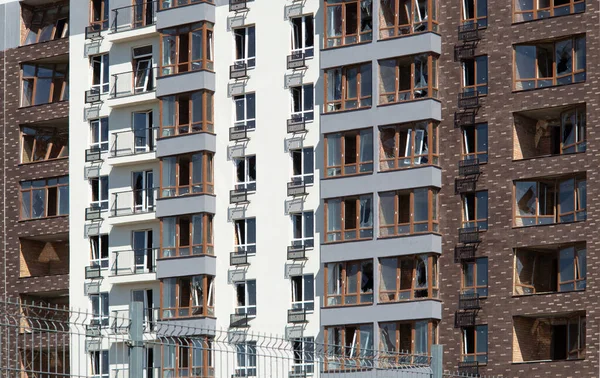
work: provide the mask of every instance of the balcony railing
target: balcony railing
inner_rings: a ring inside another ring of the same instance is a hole
[[[292,197],[307,195],[306,184],[305,180],[299,179],[297,179],[287,183],[287,196]]]
[[[114,193],[112,195],[112,204],[110,210],[111,216],[115,217],[154,212],[155,210],[155,203],[158,193],[157,188],[148,188],[146,189],[137,189]]]
[[[148,0],[134,5],[117,8],[112,10],[113,22],[111,26],[111,33],[115,33],[142,28],[148,26],[154,25],[156,22],[156,13],[158,5],[157,1],[148,2]]]
[[[156,86],[155,79],[157,76],[157,67],[151,67],[147,68],[142,68],[134,71],[124,72],[112,75],[112,85],[110,93],[110,98],[120,98],[154,91]]]
[[[102,220],[102,209],[99,207],[90,207],[85,209],[85,220],[88,221],[93,221]]]
[[[465,228],[460,228],[459,231],[459,242],[461,243],[468,244],[472,244],[479,243],[480,241],[480,234],[479,227],[467,227]]]
[[[112,276],[134,275],[137,274],[152,273],[156,271],[156,259],[159,252],[159,248],[141,248],[141,249],[113,251],[113,261],[111,269]]]
[[[477,183],[477,179],[474,177],[469,177],[460,179],[459,178],[455,179],[455,194],[458,194],[471,193],[476,191]]]
[[[248,9],[247,4],[248,0],[229,0],[229,11],[232,12],[236,12],[246,10]]]
[[[230,190],[230,204],[236,204],[247,203],[249,202],[248,197],[248,190],[244,188],[239,188],[241,189]]]
[[[248,252],[246,251],[238,251],[234,252],[230,252],[230,265],[233,266],[240,266],[249,265],[248,256]]]
[[[290,54],[292,55],[287,56],[287,69],[292,70],[306,67],[306,57],[304,52],[302,51],[297,51]]]
[[[97,279],[102,278],[101,270],[101,266],[97,265],[98,266],[86,266],[85,269],[85,279]]]
[[[248,130],[246,126],[247,125],[238,125],[231,127],[229,130],[229,140],[232,141],[237,141],[250,139],[248,137]]]
[[[479,159],[475,158],[477,159],[467,159],[459,161],[458,168],[460,177],[461,176],[469,176],[478,175],[480,172],[480,164]]]
[[[465,44],[461,45],[455,46],[454,51],[454,61],[458,62],[464,59],[474,58],[475,54],[475,46],[472,44]]]
[[[479,376],[479,361],[461,361],[458,366],[459,370],[460,373],[465,375],[466,376],[472,376],[474,377]]]
[[[101,148],[97,146],[95,146],[85,151],[85,162],[92,162],[101,161],[102,159],[102,155],[101,157],[102,152]]]
[[[472,311],[468,311],[464,312],[456,311],[455,314],[455,328],[458,328],[470,326],[474,326],[476,323],[476,312]]]
[[[113,157],[120,157],[129,156],[151,152],[155,150],[156,128],[150,127],[148,128],[142,128],[123,131],[113,133],[113,143],[110,149],[110,155]]]
[[[292,133],[297,133],[306,132],[306,122],[305,118],[303,114],[293,114],[291,118],[287,120],[287,133],[294,134]]]
[[[249,315],[247,314],[243,314],[233,313],[235,314],[230,314],[230,327],[233,328],[242,328],[249,327],[249,320],[251,319]]]
[[[466,91],[458,94],[458,107],[464,109],[472,109],[477,108],[481,106],[480,101],[480,95],[481,95],[479,91]]]
[[[93,24],[85,27],[85,39],[96,39],[101,37],[102,25],[100,24]]]
[[[469,260],[475,258],[476,250],[476,246],[474,245],[466,245],[464,246],[455,246],[454,254],[455,262],[457,263],[463,260]]]
[[[248,68],[246,62],[245,62],[239,61],[241,62],[236,62],[231,66],[230,67],[230,79],[233,80],[241,79],[249,77],[248,76]]]
[[[460,127],[471,126],[475,125],[475,122],[476,112],[472,110],[468,110],[470,111],[459,112],[455,112],[454,117],[454,126],[458,128]]]
[[[459,296],[459,310],[477,310],[481,309],[480,302],[480,297],[478,293],[460,293]]]
[[[306,258],[306,246],[304,245],[293,245],[287,247],[287,259],[290,260],[294,261],[299,260],[305,260]]]
[[[307,321],[307,316],[306,309],[289,309],[287,314],[288,320],[287,318],[288,323],[295,324],[302,323],[306,323]]]
[[[131,313],[130,309],[125,309],[121,310],[115,310],[111,312],[110,324],[111,331],[117,334],[124,334],[128,333],[131,322]],[[159,310],[158,308],[143,308],[143,316],[142,323],[144,332],[153,332],[156,328],[156,321],[158,320]]]
[[[470,23],[458,26],[458,40],[461,41],[467,42],[471,41],[475,41],[481,39],[479,26],[477,22],[473,22],[475,23]]]
[[[85,92],[85,104],[90,104],[100,102],[101,98],[100,95],[100,89],[98,88],[93,88]]]

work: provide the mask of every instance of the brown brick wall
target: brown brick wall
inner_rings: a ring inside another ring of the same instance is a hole
[[[476,322],[489,325],[488,364],[480,369],[482,374],[493,374],[508,377],[598,377],[599,327],[597,312],[599,293],[594,284],[600,273],[600,260],[593,258],[598,250],[597,222],[600,215],[600,187],[597,183],[600,172],[600,135],[594,131],[594,126],[600,118],[598,68],[600,60],[600,29],[598,25],[598,3],[587,1],[585,13],[512,25],[512,1],[488,1],[488,26],[477,48],[477,54],[487,54],[489,61],[489,93],[476,117],[477,122],[487,122],[489,127],[489,163],[483,166],[477,189],[489,190],[489,230],[484,233],[476,254],[489,257],[489,297],[482,301],[482,309],[478,314]],[[439,2],[442,37],[442,56],[440,60],[440,97],[442,101],[442,121],[440,127],[440,148],[443,171],[440,218],[443,241],[440,275],[443,303],[443,320],[440,326],[440,343],[444,345],[444,368],[454,370],[458,367],[461,343],[459,329],[455,329],[453,323],[454,312],[458,309],[458,297],[460,290],[460,265],[453,262],[453,250],[458,241],[458,229],[460,225],[460,196],[454,194],[454,180],[457,176],[461,147],[460,130],[453,125],[461,79],[460,63],[453,61],[454,47],[458,42],[456,31],[460,20],[461,2]],[[513,295],[513,248],[587,240],[587,291],[518,297]],[[587,191],[588,220],[583,222],[524,228],[513,228],[513,180],[586,171],[588,180]],[[513,161],[514,137],[514,112],[579,103],[587,103],[588,147],[586,154],[548,157]],[[518,92],[512,92],[512,44],[573,35],[586,33],[587,78],[584,83]],[[513,317],[519,315],[559,313],[584,309],[588,316],[585,360],[572,361],[538,362],[525,364],[513,364],[514,344]]]

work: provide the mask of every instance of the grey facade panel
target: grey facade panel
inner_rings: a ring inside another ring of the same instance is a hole
[[[321,124],[321,132],[325,134],[335,132],[350,130],[372,126],[377,126],[404,123],[431,119],[441,121],[441,103],[433,99],[427,99],[382,106],[375,106],[367,109],[343,112],[323,113],[320,120]]]
[[[190,196],[185,196],[169,198],[162,198],[156,201],[156,214],[157,218],[173,216],[184,214],[202,213],[203,212],[214,214],[216,211],[216,198],[212,195],[188,195]]]
[[[157,29],[161,29],[203,21],[208,21],[215,24],[215,5],[204,3],[200,3],[191,5],[162,10],[157,13]]]
[[[357,324],[412,320],[423,319],[441,319],[441,302],[433,300],[416,301],[392,303],[381,305],[360,306],[350,307],[322,308],[320,312],[321,325],[325,327],[330,326],[346,324]]]
[[[165,320],[157,322],[157,328],[156,332],[158,337],[194,335],[215,335],[216,323],[216,318],[195,318],[171,320]]]
[[[335,262],[394,256],[411,255],[423,253],[442,253],[441,236],[436,234],[425,234],[402,237],[378,239],[356,242],[329,244],[322,244],[320,247],[320,257],[321,263]]]
[[[203,255],[199,256],[162,259],[157,260],[157,279],[160,279],[172,277],[182,277],[199,275],[203,274],[212,275],[216,275],[216,257]]]
[[[216,137],[214,134],[206,133],[193,133],[191,134],[183,135],[175,137],[163,138],[157,140],[157,157],[161,158],[163,157],[189,153],[203,151],[207,151],[216,152]]]
[[[4,4],[0,4],[0,51],[2,51],[20,46],[21,31],[20,26],[21,17],[20,12],[20,5],[19,1],[13,1]]]
[[[159,97],[188,92],[196,91],[206,89],[215,92],[215,74],[216,73],[204,70],[200,70],[160,77],[158,78],[157,83],[156,95]]]
[[[416,35],[378,41],[362,44],[323,50],[321,52],[320,57],[321,69],[332,67],[345,66],[372,60],[377,60],[401,56],[411,55],[428,52],[433,52],[441,55],[441,37],[433,33],[425,33]]]

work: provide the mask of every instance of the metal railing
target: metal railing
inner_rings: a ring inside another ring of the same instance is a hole
[[[110,157],[119,157],[130,156],[155,151],[155,144],[157,133],[157,128],[149,127],[150,128],[138,129],[134,129],[116,132],[112,133],[113,137],[113,142],[110,149]]]
[[[173,8],[194,4],[203,3],[214,4],[214,0],[160,0],[160,10],[170,9]]]
[[[110,92],[110,98],[120,98],[154,91],[156,87],[157,67],[149,67],[151,68],[138,69],[134,71],[124,72],[112,75],[112,84]]]
[[[479,227],[465,227],[459,229],[459,241],[460,243],[469,244],[475,244],[480,242],[480,232]]]
[[[475,23],[470,23],[458,26],[458,40],[466,42],[479,40],[481,37],[479,31],[479,26],[477,22],[473,22]]]
[[[114,217],[125,216],[135,214],[147,213],[155,211],[157,194],[158,194],[158,188],[148,188],[146,189],[137,189],[114,193],[112,195],[112,200],[110,210],[110,216]]]
[[[116,8],[112,10],[113,21],[110,29],[111,33],[115,33],[142,28],[148,26],[154,25],[156,22],[156,13],[158,5],[158,1],[144,1],[137,4]]]
[[[480,164],[479,159],[475,158],[477,159],[468,159],[460,160],[458,165],[459,175],[461,176],[465,176],[478,175],[480,172]]]
[[[117,276],[152,273],[156,272],[156,259],[159,252],[159,248],[146,248],[142,249],[128,250],[113,251],[113,256],[111,270],[111,275]]]

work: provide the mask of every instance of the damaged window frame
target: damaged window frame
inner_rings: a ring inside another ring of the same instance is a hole
[[[479,191],[470,193],[466,193],[461,196],[462,208],[462,228],[469,228],[476,227],[480,230],[488,230],[488,190],[484,191]]]
[[[481,123],[471,126],[463,126],[461,130],[462,134],[462,159],[464,160],[479,159],[479,163],[487,163],[488,159],[488,123]]]
[[[292,173],[291,177],[291,181],[297,183],[302,183],[308,186],[312,185],[314,182],[314,147],[303,147],[305,148],[293,149],[290,150],[291,164],[291,169]]]
[[[466,362],[472,362],[476,361],[480,364],[487,364],[488,352],[488,325],[476,325],[474,326],[469,326],[461,328],[461,361]],[[483,338],[483,341],[479,340]]]
[[[256,64],[256,33],[254,25],[251,25],[233,29],[234,43],[234,65],[244,64],[248,68],[254,68]]]
[[[27,107],[55,103],[68,100],[69,92],[69,67],[68,63],[32,64],[24,62],[21,66],[21,107]],[[47,94],[46,98],[38,97],[41,88],[43,94]]]
[[[246,190],[249,192],[256,192],[256,155],[252,155],[233,159],[234,167],[234,186],[236,190]]]
[[[324,47],[325,49],[364,43],[370,43],[373,39],[373,0],[325,0],[325,13]]]
[[[380,0],[379,29],[379,40],[399,37],[427,32],[439,32],[439,26],[437,18],[438,12],[438,0],[413,0]]]
[[[374,303],[374,269],[373,260],[364,260],[328,263],[324,265],[324,307],[352,306],[370,304]]]
[[[438,256],[434,254],[421,254],[420,255],[393,257],[379,259],[379,299],[378,304],[390,303],[422,299],[439,298]],[[388,281],[394,281],[393,286],[387,287]]]
[[[461,23],[464,25],[478,24],[478,29],[486,28],[488,23],[487,16],[488,11],[487,6],[487,0],[461,0]],[[470,11],[467,6],[472,4]]]
[[[314,310],[314,287],[315,282],[313,274],[306,274],[304,275],[290,276],[291,290],[291,308],[295,310],[304,310],[311,314]]]
[[[255,130],[256,126],[256,93],[245,93],[245,94],[233,96],[234,114],[234,126],[238,128],[243,127],[248,131]]]
[[[461,293],[466,294],[478,294],[480,298],[484,298],[488,296],[488,257],[483,257],[467,261],[462,261],[461,272]]]
[[[21,138],[21,163],[26,164],[59,159],[68,158],[69,152],[68,127],[47,127],[32,125],[23,125],[20,130]]]
[[[104,349],[102,350],[89,351],[90,363],[90,376],[93,378],[109,378],[110,374],[109,350]]]
[[[314,121],[314,88],[313,83],[296,86],[292,86],[290,89],[290,94],[291,116],[293,120],[302,120],[305,122],[310,122]]]
[[[396,191],[379,193],[379,238],[402,236],[414,234],[439,232],[438,209],[438,196],[439,190],[436,188],[427,187],[423,188],[419,188]],[[422,206],[417,208],[417,204],[425,205],[426,209]]]
[[[37,219],[69,215],[69,183],[68,176],[58,177],[38,180],[24,181],[20,182],[20,220]],[[38,214],[33,214],[36,207],[36,202],[41,205],[38,209]]]
[[[557,245],[552,248],[545,246],[545,248],[516,248],[514,254],[514,295],[528,295],[577,291],[582,291],[586,290],[587,266],[587,252],[585,243],[575,243],[566,245]],[[545,282],[538,282],[536,277],[542,278]],[[531,273],[529,277],[525,277],[527,272]],[[542,265],[545,260],[546,268]],[[544,286],[548,290],[543,290]]]
[[[48,8],[30,8],[23,4],[21,5],[22,9],[23,26],[25,27],[26,31],[25,39],[21,41],[21,46],[25,46],[69,37],[69,3],[63,5],[55,6]],[[31,17],[26,23],[23,9],[31,13]]]
[[[432,121],[420,121],[418,122],[408,123],[396,125],[383,126],[379,126],[379,167],[380,171],[386,171],[412,168],[427,165],[439,165],[439,136],[438,138],[439,123]]]
[[[328,134],[324,134],[324,148],[325,178],[347,176],[372,173],[374,166],[373,135],[373,128],[354,130]]]
[[[325,199],[324,203],[325,207],[325,243],[336,242],[344,242],[360,240],[367,240],[373,238],[373,212],[374,208],[373,197],[370,193],[364,195]],[[346,216],[348,209],[352,209],[354,206],[355,216]]]
[[[325,358],[324,365],[324,372],[330,371],[351,370],[368,368],[372,368],[374,364],[374,328],[372,323],[360,324],[332,326],[324,327],[324,354]]]
[[[378,61],[379,71],[378,77],[379,93],[378,105],[385,105],[417,100],[438,97],[438,80],[437,76],[438,68],[438,56],[431,54],[418,54],[420,55],[405,56]]]
[[[290,213],[290,216],[292,228],[292,236],[291,245],[295,247],[314,248],[314,211],[303,211],[305,212]]]
[[[102,234],[98,235],[89,235],[90,253],[90,266],[95,267],[100,267],[101,270],[105,270],[109,268],[109,234]]]
[[[96,119],[90,120],[90,149],[105,152],[109,150],[109,117],[103,117]]]
[[[91,189],[90,207],[96,209],[103,211],[108,211],[109,207],[109,178],[108,174],[103,176],[94,177],[89,179],[89,182]]]
[[[203,255],[214,255],[213,226],[213,215],[208,213],[198,213],[196,214],[168,217],[164,217],[160,219],[161,244],[160,253],[160,258],[172,258]]]
[[[293,352],[292,372],[304,374],[314,374],[315,354],[315,342],[314,337],[303,337],[301,338],[291,338],[292,350]]]
[[[475,57],[461,60],[461,65],[462,79],[461,83],[463,92],[468,93],[478,92],[478,95],[488,95],[488,55],[483,55]]]
[[[291,32],[291,51],[292,55],[296,53],[303,53],[306,58],[312,58],[314,55],[314,18],[313,14],[309,14],[290,18]]]
[[[209,371],[214,368],[214,365],[212,357],[213,339],[209,337],[194,336],[193,338],[187,338],[179,337],[171,342],[166,342],[166,339],[161,339],[160,349],[161,357],[156,361],[161,363],[161,369],[164,377],[185,377],[204,376],[209,375]]]
[[[529,4],[525,4],[525,7],[522,7],[524,0],[513,0],[513,23],[517,23],[543,19],[551,17],[556,17],[585,12],[585,0],[567,0],[567,4],[562,4],[556,5],[556,0],[546,0],[549,6],[540,6],[540,1],[536,0],[527,0]]]
[[[390,366],[396,366],[396,364],[418,364],[423,363],[427,364],[429,360],[427,356],[431,353],[431,345],[437,343],[438,327],[438,321],[431,319],[424,319],[413,321],[385,322],[379,323],[379,342],[380,360],[385,361],[384,364]]]
[[[161,55],[159,70],[161,76],[166,76],[202,70],[212,71],[214,67],[213,24],[209,22],[200,22],[183,26],[161,30],[160,39],[160,57]]]
[[[194,276],[166,278],[160,280],[160,319],[199,317],[214,317],[215,313],[214,306],[214,286],[215,277],[210,275],[198,275]]]
[[[255,317],[257,313],[256,298],[256,279],[251,279],[253,280],[239,281],[234,283],[236,296],[235,305],[235,314],[240,315],[247,315],[251,317]]]
[[[324,109],[324,113],[330,113],[368,108],[372,107],[373,98],[372,77],[372,62],[366,62],[353,65],[330,68],[324,71],[325,104]]]
[[[234,250],[239,253],[245,253],[248,255],[252,255],[256,254],[256,218],[246,218],[242,219],[238,219],[234,220]]]
[[[108,29],[109,23],[109,13],[110,9],[109,0],[90,0],[90,9],[89,24],[94,27],[94,30],[102,31]]]

